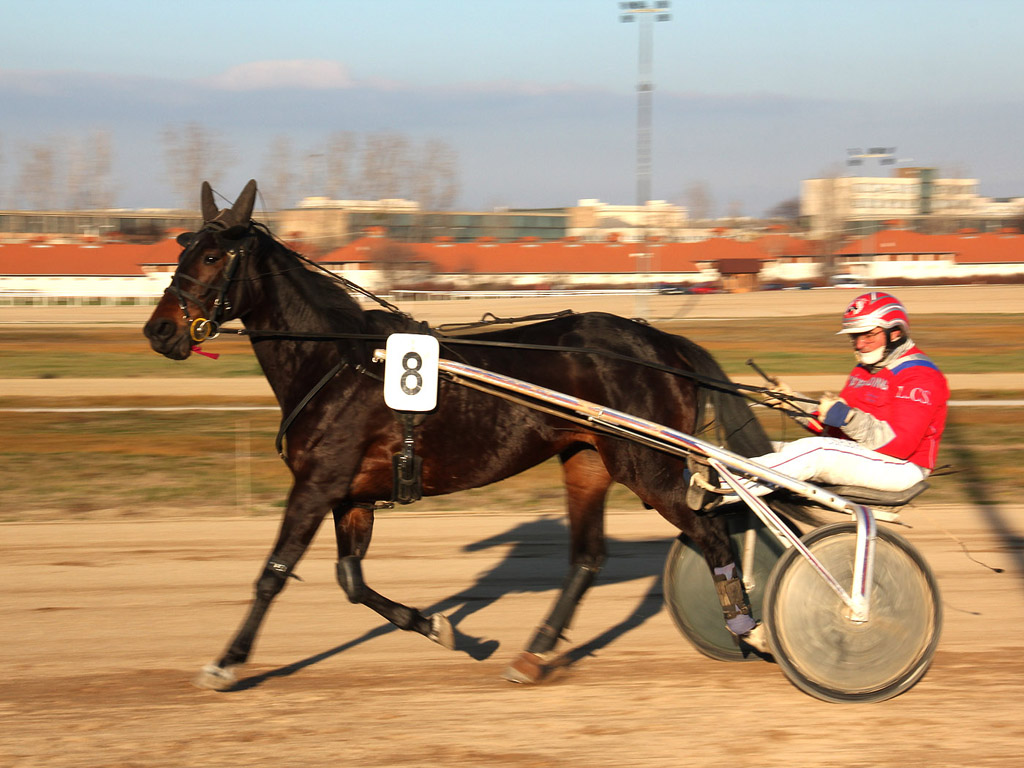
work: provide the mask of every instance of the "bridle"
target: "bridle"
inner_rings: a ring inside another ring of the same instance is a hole
[[[181,233],[176,241],[185,248],[179,259],[179,265],[167,290],[176,298],[183,317],[187,323],[190,339],[197,343],[216,338],[219,334],[225,313],[230,312],[232,308],[228,295],[243,257],[254,250],[258,243],[257,233],[252,225],[227,227],[221,222],[215,220],[207,223],[195,233]],[[227,260],[226,266],[220,270],[220,279],[215,282],[206,282],[181,271],[189,260],[205,249],[203,245],[212,236],[217,249]],[[189,302],[200,308],[201,316],[193,318],[188,308]]]

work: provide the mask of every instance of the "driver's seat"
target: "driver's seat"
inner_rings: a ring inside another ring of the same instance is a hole
[[[899,515],[895,508],[905,506],[930,487],[927,481],[923,480],[903,491],[882,491],[868,487],[837,485],[819,485],[822,489],[835,494],[849,501],[871,507],[876,519],[892,522],[898,521]],[[879,511],[878,507],[886,508]]]

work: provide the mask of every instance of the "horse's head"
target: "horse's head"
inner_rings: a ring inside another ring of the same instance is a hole
[[[246,254],[255,248],[258,239],[251,220],[257,186],[255,180],[250,180],[231,208],[219,210],[215,203],[210,185],[204,181],[201,192],[201,207],[204,224],[197,232],[181,234],[177,239],[183,250],[179,257],[179,263],[169,286],[144,327],[144,333],[155,351],[173,359],[185,359],[191,354],[192,346],[216,334],[220,324],[239,315],[239,285],[234,279]]]

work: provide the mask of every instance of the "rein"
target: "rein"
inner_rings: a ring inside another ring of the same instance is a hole
[[[780,399],[817,404],[817,400],[778,392],[766,387],[748,385],[708,376],[610,351],[596,348],[492,341],[452,337],[434,333],[441,345],[486,347],[584,354],[630,363],[693,380],[703,385],[733,394],[748,392],[772,396]],[[220,329],[219,333],[230,333],[249,337],[255,340],[266,339],[288,339],[304,341],[356,340],[386,342],[387,336],[383,334],[254,330],[242,329]],[[502,319],[506,323],[516,319]]]
[[[646,361],[601,349],[465,339],[446,335],[445,330],[468,330],[495,325],[550,319],[572,314],[572,309],[553,313],[527,315],[522,317],[504,318],[486,312],[481,321],[469,323],[454,323],[444,324],[432,329],[422,323],[443,344],[545,351],[581,353],[631,363],[690,379],[703,385],[736,395],[746,392],[773,396],[777,399],[817,404],[817,400],[776,392],[769,388],[736,383]],[[383,308],[412,322],[416,322],[412,316],[381,297],[290,249],[265,226],[254,224],[302,262],[325,274],[348,290],[359,294],[375,302]],[[285,332],[279,331],[251,331],[247,329],[226,329],[222,332],[249,336],[254,339],[287,338],[299,340],[365,340],[385,342],[387,336],[376,334]]]
[[[174,295],[189,326],[189,337],[197,343],[214,339],[223,332],[250,337],[254,342],[263,339],[286,339],[315,341],[352,340],[386,342],[388,336],[381,334],[231,329],[221,328],[222,313],[231,309],[227,294],[234,282],[249,282],[265,276],[283,274],[288,270],[280,270],[239,278],[236,274],[243,257],[259,246],[258,232],[262,232],[304,264],[326,274],[346,289],[370,299],[388,311],[415,323],[414,317],[379,296],[290,249],[264,225],[251,221],[247,227],[233,227],[226,230],[211,221],[200,232],[179,237],[179,241],[185,248],[181,261],[199,246],[203,232],[212,232],[215,243],[229,261],[218,284],[209,283],[177,271],[168,290]],[[776,392],[768,388],[728,381],[602,349],[481,340],[448,336],[443,331],[475,329],[492,325],[541,320],[573,314],[571,309],[555,313],[530,315],[517,318],[500,318],[488,312],[480,322],[446,324],[432,330],[423,322],[426,330],[436,336],[441,345],[483,347],[581,354],[624,362],[692,380],[705,387],[739,396],[747,392],[773,396],[777,400],[817,402],[803,397]],[[344,360],[331,368],[282,421],[275,442],[276,451],[284,458],[283,441],[289,427],[309,402],[337,375],[349,365]],[[202,308],[206,306],[209,317],[191,317],[187,306],[189,301]],[[178,284],[183,279],[206,290],[199,297]],[[207,305],[210,293],[215,293],[212,304]],[[768,407],[786,410],[781,404]],[[364,367],[356,366],[361,372],[370,373]]]

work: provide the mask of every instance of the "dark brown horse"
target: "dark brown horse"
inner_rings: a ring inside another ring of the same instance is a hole
[[[144,329],[154,350],[177,361],[188,357],[196,340],[220,323],[238,318],[250,335],[256,356],[289,423],[285,458],[294,480],[276,543],[258,580],[250,612],[224,654],[196,680],[205,687],[227,689],[236,682],[234,668],[246,662],[269,604],[286,583],[328,511],[332,511],[338,550],[337,579],[351,602],[364,603],[401,629],[412,630],[453,648],[452,626],[440,613],[429,616],[380,595],[363,582],[360,563],[370,545],[375,503],[394,498],[393,456],[402,450],[402,428],[382,397],[383,365],[372,361],[372,352],[392,333],[425,330],[405,315],[381,310],[363,311],[338,280],[279,243],[265,228],[250,221],[257,187],[252,180],[231,208],[218,210],[208,184],[202,189],[203,228],[181,240],[184,247],[176,274]],[[539,682],[561,634],[605,559],[603,515],[606,494],[612,482],[622,483],[700,546],[715,578],[729,628],[743,636],[752,626],[725,526],[719,517],[698,515],[686,506],[685,461],[650,448],[442,380],[436,410],[418,419],[414,428],[415,452],[422,460],[421,482],[423,495],[446,494],[493,483],[558,455],[563,465],[570,532],[570,570],[554,607],[505,676],[520,682]],[[687,340],[611,314],[585,313],[461,338],[457,347],[441,338],[442,355],[590,400],[691,433],[701,421],[705,404],[710,404],[730,450],[749,456],[769,451],[768,441],[742,398],[699,386],[692,378],[665,371],[665,367],[725,380],[724,374],[706,351]],[[580,354],[580,347],[611,354]],[[529,349],[529,345],[562,349]]]

